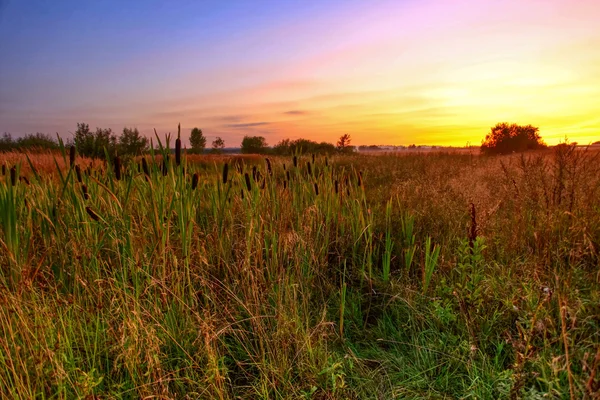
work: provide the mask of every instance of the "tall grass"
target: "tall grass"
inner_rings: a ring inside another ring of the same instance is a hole
[[[0,278],[0,395],[4,398],[247,398],[427,398],[593,397],[598,389],[597,367],[600,344],[600,279],[598,257],[600,238],[600,181],[596,153],[562,149],[520,157],[482,158],[459,154],[360,156],[269,158],[186,157],[176,139],[176,157],[170,157],[170,139],[156,136],[156,146],[140,160],[111,160],[104,166],[72,155],[66,149],[48,159],[48,166],[6,155],[0,162],[10,168],[16,165],[14,185],[8,172],[0,178]],[[31,186],[15,177],[32,175]]]

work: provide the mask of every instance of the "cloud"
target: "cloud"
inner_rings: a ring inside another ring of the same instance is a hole
[[[228,124],[223,126],[227,128],[232,128],[236,129],[241,128],[249,128],[253,127],[262,126],[270,124],[270,122],[254,122],[250,123]]]
[[[298,116],[301,115],[305,115],[309,113],[308,111],[298,110],[291,110],[283,113],[283,114],[288,115]]]

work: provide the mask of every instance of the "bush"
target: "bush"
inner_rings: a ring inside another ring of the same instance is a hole
[[[241,154],[263,154],[268,153],[269,149],[265,138],[261,136],[244,136],[241,145]]]
[[[504,122],[492,127],[490,133],[487,134],[481,145],[481,151],[485,154],[508,154],[514,152],[519,152],[539,149],[547,147],[539,135],[539,128],[531,125],[522,126],[515,123],[511,124]]]

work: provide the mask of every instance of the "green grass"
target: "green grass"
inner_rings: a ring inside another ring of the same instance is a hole
[[[0,177],[0,397],[5,398],[190,398],[348,399],[433,398],[581,398],[598,394],[600,359],[600,177],[598,153],[560,150],[499,158],[439,153],[405,155],[316,157],[299,156],[296,168],[290,158],[270,158],[271,174],[264,159],[243,165],[230,163],[225,180],[222,164],[176,163],[170,156],[163,174],[163,160],[168,154],[168,140],[146,156],[148,175],[133,162],[124,165],[121,180],[116,179],[112,162],[85,174],[79,184],[74,168],[30,175],[31,184]],[[471,201],[477,209],[477,237],[470,246],[469,237]],[[198,173],[197,188],[192,189],[193,174]],[[84,199],[83,184],[90,198]]]

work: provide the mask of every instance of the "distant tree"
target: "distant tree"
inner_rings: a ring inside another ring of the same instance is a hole
[[[116,154],[117,144],[117,138],[114,134],[111,129],[96,128],[95,132],[90,131],[88,124],[82,123],[77,123],[77,129],[74,134],[73,142],[76,147],[79,154],[83,156],[94,158],[105,158],[105,150],[108,151],[109,156],[112,156]]]
[[[481,151],[485,154],[508,154],[508,153],[539,149],[547,147],[539,135],[539,128],[531,125],[522,126],[514,123],[510,124],[505,122],[496,124],[486,136],[481,145]]]
[[[408,149],[415,149],[418,147],[414,144],[410,144],[408,147]]]
[[[212,143],[212,152],[218,154],[222,153],[225,147],[225,143],[223,139],[220,137],[216,137],[216,138]]]
[[[268,146],[265,138],[261,136],[244,136],[241,145],[241,153],[246,154],[263,154],[268,152]]]
[[[120,155],[128,156],[132,156],[139,155],[143,153],[147,150],[148,146],[148,139],[140,134],[137,128],[128,128],[124,127],[123,131],[118,140],[119,142],[118,149]]]
[[[339,139],[337,143],[337,149],[341,152],[346,152],[351,151],[350,142],[351,144],[351,138],[349,134],[343,134]]]
[[[273,151],[276,154],[282,155],[303,154],[329,154],[334,153],[336,149],[334,145],[330,143],[324,142],[319,143],[315,141],[300,138],[295,140],[285,139],[281,140],[278,144],[274,146]]]
[[[0,151],[10,151],[14,149],[16,145],[13,139],[12,138],[11,134],[4,132],[4,133],[0,139]]]
[[[591,143],[594,145],[600,145],[600,141],[595,141],[597,142]]]
[[[190,139],[191,153],[195,153],[199,154],[203,153],[206,146],[206,138],[203,134],[201,129],[196,127],[191,130]]]
[[[42,150],[51,149],[57,149],[58,145],[57,141],[50,135],[39,132],[35,134],[28,134],[23,137],[18,139],[16,142],[17,147],[23,149],[38,149]]]

